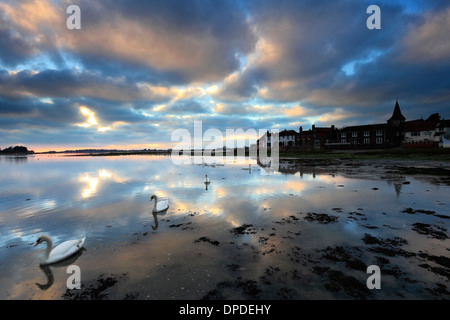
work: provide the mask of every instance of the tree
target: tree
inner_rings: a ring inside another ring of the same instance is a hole
[[[428,122],[436,122],[440,121],[440,117],[441,118],[439,114],[440,113],[435,113],[431,115],[425,120]]]
[[[13,146],[15,147],[10,146],[10,147],[4,149],[0,151],[0,153],[5,154],[25,154],[29,153],[28,148],[24,146]]]

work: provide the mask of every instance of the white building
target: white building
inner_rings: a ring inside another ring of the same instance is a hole
[[[406,127],[404,139],[404,145],[406,146],[429,147],[433,146],[438,147],[436,146],[443,147],[443,136],[447,133],[450,128],[450,120],[440,120],[440,117],[438,115],[433,118],[431,117],[426,120],[420,119],[406,122]]]
[[[280,146],[295,146],[295,142],[297,133],[295,130],[288,130],[284,129],[286,130],[280,132],[279,134],[279,138]]]
[[[447,128],[447,131],[443,134],[441,135],[441,139],[442,147],[445,148],[450,148],[450,128]]]
[[[450,120],[441,120],[436,127],[435,138],[438,142],[440,147],[448,148],[449,146],[450,140],[449,142],[450,136]]]

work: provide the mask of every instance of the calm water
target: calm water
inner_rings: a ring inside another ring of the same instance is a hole
[[[293,161],[282,161],[278,172],[267,172],[258,166],[255,159],[231,158],[217,164],[215,159],[208,159],[202,164],[175,165],[168,156],[70,157],[38,155],[22,158],[0,156],[0,299],[313,299],[450,299],[449,202],[450,187],[432,177],[400,175],[389,169],[392,163],[343,163],[338,166],[301,166]],[[38,265],[46,245],[32,247],[40,234],[49,234],[56,243],[86,235],[85,250],[68,260],[45,268]],[[67,291],[67,267],[70,263],[80,266],[82,289]],[[368,290],[366,267],[377,264],[381,269],[381,290]],[[149,199],[152,194],[169,201],[171,207],[164,215],[152,215]],[[206,173],[211,180],[209,187],[203,183]]]

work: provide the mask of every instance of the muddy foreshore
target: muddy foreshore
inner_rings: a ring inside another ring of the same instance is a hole
[[[439,212],[412,206],[401,207],[397,212],[379,212],[381,216],[405,219],[400,226],[378,221],[374,223],[364,207],[353,210],[343,207],[333,207],[325,212],[304,212],[300,209],[286,217],[259,225],[251,221],[218,233],[197,227],[199,218],[196,213],[188,212],[175,219],[160,219],[159,226],[175,232],[190,233],[191,241],[187,246],[197,252],[197,257],[211,253],[222,256],[219,276],[212,276],[210,283],[204,290],[191,295],[173,295],[171,299],[307,299],[424,299],[429,300],[450,298],[450,272],[449,225],[450,213],[445,211]],[[386,160],[315,160],[281,159],[282,165],[291,172],[323,172],[348,176],[395,181],[404,185],[414,184],[414,179],[423,179],[434,184],[450,185],[450,164],[446,162]],[[117,293],[116,285],[128,281],[128,272],[118,274],[102,274],[83,283],[81,290],[66,290],[61,299],[149,299],[136,289]],[[305,231],[312,226],[317,230],[326,230],[334,225],[353,223],[360,231],[359,238],[348,243],[311,245],[311,237],[306,238]],[[380,267],[383,283],[383,290],[369,290],[366,284],[367,266],[375,264]],[[416,247],[400,234],[432,243],[427,249]],[[129,245],[141,242],[159,231],[135,233],[136,240]],[[394,234],[399,230],[399,236],[382,236],[384,231]]]

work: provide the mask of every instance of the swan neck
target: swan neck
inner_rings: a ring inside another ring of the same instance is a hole
[[[153,212],[156,212],[157,210],[157,198],[155,195],[154,197]]]
[[[45,237],[45,238],[44,242],[45,241],[47,246],[46,249],[45,254],[45,258],[48,259],[53,246],[53,243],[50,237]]]

